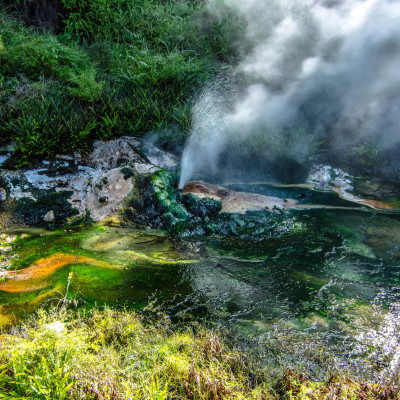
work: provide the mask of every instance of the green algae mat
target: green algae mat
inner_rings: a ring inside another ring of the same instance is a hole
[[[168,268],[172,274],[182,264],[192,263],[192,260],[184,260],[171,242],[162,231],[151,230],[142,232],[120,228],[95,227],[84,229],[77,227],[69,229],[53,231],[47,231],[36,228],[10,231],[7,236],[12,238],[12,249],[18,256],[12,260],[12,267],[4,274],[0,283],[0,321],[2,325],[12,322],[22,316],[33,311],[47,302],[55,303],[69,299],[80,299],[89,304],[100,303],[112,304],[129,300],[142,302],[147,298],[149,285],[146,281],[159,274],[162,269]]]

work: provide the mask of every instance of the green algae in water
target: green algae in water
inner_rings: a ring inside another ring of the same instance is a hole
[[[340,365],[367,376],[373,376],[374,349],[360,337],[360,332],[378,329],[388,315],[392,315],[391,307],[400,300],[399,285],[400,272],[398,254],[400,216],[350,211],[315,211],[299,211],[280,216],[265,215],[265,226],[245,229],[235,237],[217,236],[193,238],[189,241],[180,241],[180,250],[161,232],[148,232],[110,228],[97,231],[89,229],[70,233],[61,231],[52,235],[19,239],[18,246],[25,258],[33,255],[35,245],[44,253],[69,248],[73,253],[116,265],[114,269],[78,263],[67,266],[52,276],[52,282],[46,290],[17,295],[1,293],[1,302],[9,305],[7,310],[29,310],[56,295],[55,289],[64,294],[69,272],[73,272],[70,290],[71,294],[84,298],[87,303],[128,304],[133,307],[146,304],[147,299],[155,294],[171,306],[163,308],[175,316],[202,306],[208,319],[226,323],[246,338],[257,336],[258,343],[264,343],[266,349],[274,348],[274,354],[267,353],[270,360],[284,359],[291,365],[309,360],[318,353],[339,361]],[[312,365],[326,371],[327,364],[311,360]],[[197,262],[191,263],[185,251],[197,257]],[[300,350],[305,342],[311,351],[307,354]],[[261,214],[249,213],[249,221],[255,220]],[[40,302],[35,302],[35,296],[42,296]],[[382,364],[380,372],[387,368]]]
[[[135,254],[147,257],[149,261],[159,261],[165,263],[171,262],[173,263],[179,261],[180,257],[180,253],[176,249],[174,245],[166,235],[161,231],[152,230],[144,232],[122,228],[109,228],[103,232],[97,232],[93,234],[86,235],[80,242],[80,247],[85,250],[97,255],[101,254],[109,259],[118,260],[125,262]]]
[[[297,212],[292,213],[301,224],[302,230],[288,230],[283,234],[262,237],[212,238],[207,239],[216,263],[202,274],[203,286],[195,279],[198,287],[215,298],[220,297],[220,311],[236,316],[236,327],[242,327],[244,335],[257,335],[265,338],[266,342],[277,347],[290,336],[292,350],[306,341],[312,342],[313,351],[320,352],[339,358],[353,371],[371,376],[375,373],[372,366],[365,361],[365,355],[378,351],[360,342],[359,333],[361,329],[368,331],[383,322],[392,306],[400,300],[398,291],[399,273],[397,254],[399,216],[382,214],[316,210],[305,213]],[[311,337],[323,333],[325,339],[317,342]],[[351,353],[356,362],[346,361]],[[277,339],[271,342],[270,333]],[[346,346],[338,345],[346,339]],[[304,355],[297,355],[298,363]],[[294,354],[290,362],[296,362]],[[288,347],[281,350],[287,353]]]
[[[58,302],[65,294],[69,273],[72,272],[72,280],[69,289],[72,295],[79,296],[89,303],[103,303],[112,304],[119,301],[142,302],[149,297],[151,290],[164,290],[171,283],[180,279],[175,264],[191,262],[180,259],[180,255],[170,240],[160,231],[141,232],[124,229],[104,228],[94,227],[90,229],[67,229],[44,234],[43,231],[27,230],[13,231],[19,237],[14,243],[14,249],[19,255],[13,266],[17,274],[23,273],[32,264],[46,268],[46,264],[53,268],[48,275],[35,277],[34,271],[31,279],[6,282],[4,290],[0,290],[0,301],[3,305],[2,314],[12,313],[18,317],[31,312],[46,301]],[[160,276],[156,284],[150,285],[148,277],[152,279],[159,274]],[[169,270],[167,274],[163,271],[166,267]],[[58,258],[53,260],[53,254]],[[12,290],[11,294],[5,290]]]

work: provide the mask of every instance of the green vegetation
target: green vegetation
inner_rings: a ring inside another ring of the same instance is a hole
[[[16,142],[18,166],[28,165],[32,158],[39,157],[44,158],[59,153],[88,150],[92,141],[99,138],[107,139],[123,135],[140,136],[152,131],[164,132],[164,141],[182,142],[189,130],[191,106],[198,92],[209,79],[219,71],[224,63],[231,63],[238,59],[238,39],[243,25],[228,7],[219,4],[219,17],[211,16],[206,3],[200,0],[139,0],[134,2],[125,0],[105,0],[85,1],[67,0],[39,2],[35,11],[36,15],[47,12],[53,2],[62,12],[57,36],[45,30],[46,23],[39,27],[30,27],[17,20],[18,15],[25,22],[38,25],[37,18],[31,21],[26,14],[26,2],[15,0],[5,2],[8,7],[0,13],[0,143]]]
[[[115,399],[283,399],[323,399],[330,398],[353,399],[389,399],[395,396],[389,388],[373,384],[359,383],[349,379],[332,376],[325,382],[313,382],[305,376],[288,370],[282,378],[274,381],[250,362],[249,358],[223,341],[219,335],[211,330],[196,326],[186,330],[176,331],[165,316],[159,315],[156,324],[133,312],[106,310],[102,311],[80,312],[53,309],[48,313],[41,310],[37,315],[15,329],[12,334],[0,335],[0,399]]]
[[[354,158],[357,163],[360,167],[373,168],[377,166],[383,157],[381,156],[378,144],[371,141],[363,141],[359,145],[352,148],[351,154]]]
[[[188,193],[184,194],[177,190],[178,182],[178,176],[163,170],[156,173],[152,178],[158,208],[162,218],[164,226],[170,233],[183,236],[198,235],[206,234],[209,229],[206,229],[212,220],[218,217],[222,207],[221,201],[206,197],[207,198],[200,199]]]

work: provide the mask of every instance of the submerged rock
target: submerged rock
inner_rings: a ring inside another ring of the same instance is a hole
[[[5,201],[7,197],[7,194],[4,188],[0,188],[0,201]]]

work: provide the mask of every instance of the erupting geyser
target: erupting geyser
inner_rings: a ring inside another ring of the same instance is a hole
[[[205,90],[194,109],[193,129],[182,158],[181,187],[194,176],[206,177],[217,169],[223,153],[230,152],[231,160],[235,158],[232,153],[248,151],[250,162],[254,154],[267,162],[282,157],[300,162],[308,158],[314,144],[324,139],[327,150],[351,152],[360,143],[372,144],[381,153],[400,145],[400,76],[398,69],[400,62],[400,2],[391,0],[339,0],[309,1],[305,4],[292,0],[265,1],[261,0],[224,0],[228,5],[248,21],[244,40],[250,45],[236,69],[247,86],[239,85],[237,96],[228,90],[221,91],[218,83]],[[282,133],[288,130],[299,132],[290,135],[290,140]]]
[[[208,174],[212,171],[215,172],[217,166],[215,162],[221,151],[225,138],[226,127],[224,126],[225,120],[225,111],[222,100],[218,93],[218,89],[223,87],[218,82],[215,86],[207,88],[202,94],[193,109],[193,117],[192,134],[184,150],[182,157],[182,163],[181,176],[178,188],[182,189],[187,181],[196,173],[202,171]]]

